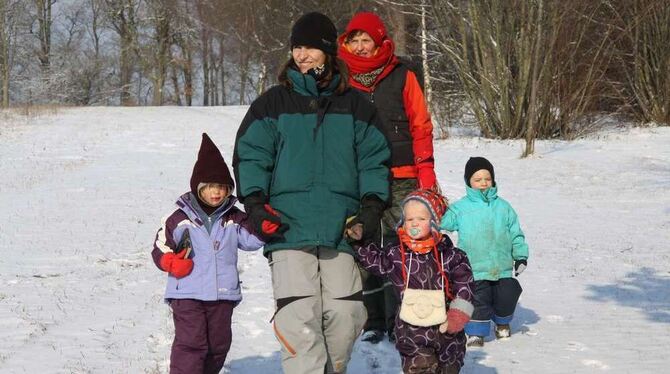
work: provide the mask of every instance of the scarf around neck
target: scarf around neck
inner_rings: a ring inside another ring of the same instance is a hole
[[[342,35],[340,39],[338,55],[346,64],[349,70],[350,76],[349,80],[351,85],[356,88],[367,91],[392,71],[397,64],[398,60],[394,53],[395,49],[395,45],[391,39],[385,39],[375,55],[371,57],[363,57],[351,53],[345,43],[346,35]]]

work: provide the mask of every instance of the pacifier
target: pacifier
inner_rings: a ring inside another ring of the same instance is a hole
[[[420,231],[420,229],[418,228],[410,228],[409,233],[411,236],[415,236],[419,235]]]

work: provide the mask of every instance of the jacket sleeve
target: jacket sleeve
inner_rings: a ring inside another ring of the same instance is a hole
[[[441,230],[445,230],[451,232],[459,230],[458,223],[456,207],[450,205],[447,211],[443,216],[441,220],[440,227]]]
[[[387,202],[390,197],[389,172],[390,148],[387,140],[380,130],[381,126],[380,120],[375,109],[370,104],[367,109],[371,112],[365,121],[357,120],[355,124],[355,144],[359,177],[359,196],[361,199],[369,194],[377,195],[382,201]]]
[[[234,207],[233,219],[237,225],[238,248],[245,251],[254,251],[260,249],[265,243],[257,235],[249,221],[247,214]]]
[[[367,245],[355,248],[356,257],[359,263],[369,272],[379,277],[386,276],[393,273],[395,269],[395,263],[393,259],[392,251],[386,251],[380,248],[375,243],[371,243]]]
[[[161,270],[160,262],[163,254],[170,252],[174,252],[178,244],[174,240],[174,232],[179,220],[176,216],[176,212],[162,219],[161,226],[157,232],[155,238],[152,253],[152,258],[156,266]]]
[[[412,71],[408,70],[407,73],[405,86],[403,90],[403,98],[405,109],[409,122],[410,131],[412,138],[415,165],[417,169],[417,177],[419,184],[419,188],[426,189],[432,189],[437,183],[434,167],[433,140],[433,126],[422,89],[415,75]]]
[[[528,246],[525,240],[525,236],[520,226],[517,214],[513,208],[509,205],[508,222],[509,232],[512,243],[512,256],[514,260],[527,259],[529,255]]]
[[[474,310],[473,302],[474,298],[474,280],[471,267],[466,254],[462,251],[458,249],[454,249],[455,253],[448,261],[447,266],[451,291],[454,298],[451,302],[450,308],[459,309],[469,316],[471,316]]]
[[[263,105],[268,101],[261,97],[251,105],[240,126],[236,136],[233,160],[233,165],[237,186],[237,194],[242,202],[245,196],[257,191],[262,191],[267,197],[274,167],[278,138],[278,134],[273,120],[269,118]]]

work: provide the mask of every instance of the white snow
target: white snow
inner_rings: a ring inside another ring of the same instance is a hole
[[[0,373],[167,373],[173,329],[169,308],[161,301],[166,277],[152,263],[149,252],[162,216],[170,212],[177,195],[186,191],[203,130],[215,140],[230,165],[235,134],[247,107],[189,108],[71,108],[29,117],[0,113]],[[670,336],[670,127],[632,128],[620,127],[572,142],[537,141],[535,156],[521,160],[522,141],[497,141],[468,136],[436,141],[437,173],[445,194],[453,201],[464,194],[462,170],[469,156],[485,156],[494,163],[500,195],[512,203],[519,215],[530,246],[529,268],[519,277],[524,291],[512,325],[512,337],[502,341],[488,340],[483,348],[468,351],[464,373],[650,373],[667,371]],[[268,265],[260,252],[241,253],[239,265],[245,298],[234,314],[233,342],[224,373],[280,373],[279,347],[269,323],[273,309]],[[348,373],[400,373],[399,356],[389,342],[373,345],[357,342]]]

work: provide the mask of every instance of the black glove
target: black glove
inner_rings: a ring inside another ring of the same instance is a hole
[[[514,262],[515,276],[517,276],[517,277],[524,271],[527,266],[527,260],[523,259],[519,260],[515,260]]]
[[[285,239],[283,233],[289,229],[289,225],[282,223],[278,213],[266,202],[266,196],[259,191],[246,196],[243,201],[244,207],[250,221],[256,233],[260,236],[262,240],[266,242],[283,240]]]
[[[346,224],[346,228],[349,229],[358,224],[362,224],[362,233],[360,241],[363,243],[367,243],[371,241],[378,241],[380,237],[380,225],[382,214],[387,204],[375,195],[367,195],[362,199],[360,209],[357,215]]]

